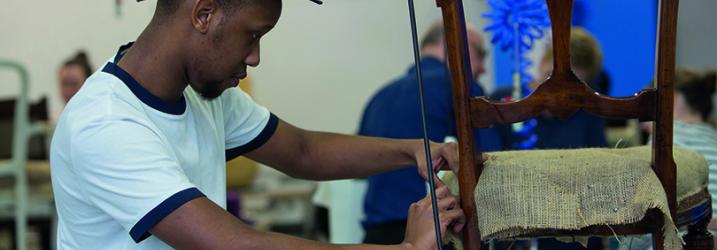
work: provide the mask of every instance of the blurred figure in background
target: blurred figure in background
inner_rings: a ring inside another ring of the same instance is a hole
[[[63,63],[58,72],[60,91],[62,97],[65,105],[80,88],[87,78],[93,73],[93,69],[90,63],[87,55],[85,51],[79,50],[74,56]]]
[[[592,34],[584,28],[575,26],[571,30],[571,64],[574,72],[581,80],[585,82],[594,90],[603,95],[608,95],[610,88],[610,78],[604,70],[602,65],[603,59],[602,51],[598,42]],[[553,51],[552,44],[547,44],[539,66],[539,76],[537,80],[541,81],[545,79],[551,74],[553,65]],[[534,84],[540,83],[536,81]]]
[[[607,146],[605,131],[605,120],[580,110],[573,116],[563,121],[546,112],[540,116],[536,117],[537,124],[533,131],[537,138],[534,148],[539,149],[551,149],[597,147],[603,147]],[[594,90],[605,95],[610,89],[610,79],[602,67],[602,52],[596,39],[585,29],[578,27],[573,27],[571,31],[571,61],[574,73]],[[547,44],[538,66],[538,75],[535,81],[528,86],[533,90],[551,75],[553,64],[553,55],[552,44]],[[506,148],[513,148],[525,139],[517,136],[512,132],[511,126],[496,126],[500,131]],[[501,100],[512,95],[512,85],[505,88],[497,89],[490,97],[495,100]]]
[[[695,151],[703,155],[709,164],[708,190],[712,197],[712,210],[713,218],[708,228],[713,235],[717,235],[717,190],[717,129],[708,121],[714,110],[713,97],[715,93],[717,82],[715,71],[703,73],[677,67],[675,75],[675,86],[673,110],[674,114],[673,133],[673,145]],[[652,243],[650,234],[637,237],[629,237],[631,249],[640,250],[651,249]],[[652,128],[652,122],[643,122],[640,127],[649,134]]]
[[[605,134],[605,119],[580,111],[573,116],[564,121],[547,114],[536,118],[538,123],[534,131],[538,137],[536,148],[541,149],[575,148],[592,147],[603,147],[607,146]],[[603,94],[607,93],[610,87],[609,78],[602,68],[602,53],[596,40],[587,30],[575,26],[571,31],[571,62],[574,73],[594,90]],[[548,45],[539,64],[539,75],[537,79],[541,81],[548,78],[552,71],[553,63],[553,54],[552,45]],[[530,87],[536,88],[537,84]]]
[[[368,189],[365,196],[364,205],[365,218],[363,225],[366,233],[363,243],[386,244],[400,243],[403,239],[407,221],[407,209],[415,199],[426,196],[425,181],[414,168],[406,168],[368,177]],[[359,135],[393,138],[422,138],[423,134],[419,105],[419,94],[415,69],[413,65],[402,75],[386,85],[375,94],[365,108],[359,130]],[[420,47],[422,58],[420,63],[425,91],[426,120],[429,140],[441,141],[456,134],[450,77],[446,64],[444,33],[442,22],[435,22],[422,39]],[[479,31],[473,26],[467,24],[467,38],[470,61],[474,80],[485,71],[483,63],[485,52]],[[474,134],[479,137],[482,152],[501,150],[501,142],[497,132],[492,129],[474,129]],[[470,94],[474,96],[484,96],[483,88],[476,82],[471,80]]]
[[[50,121],[53,126],[57,123],[64,107],[79,90],[85,81],[94,71],[89,61],[87,54],[84,50],[79,50],[70,58],[65,60],[59,68],[58,71],[58,77],[59,91],[63,102],[61,107],[50,113]]]
[[[714,109],[712,99],[714,95],[717,82],[715,71],[702,74],[683,69],[678,69],[676,73],[674,100],[674,112],[673,145],[689,149],[697,152],[703,155],[709,163],[709,180],[708,189],[712,196],[713,222],[710,229],[714,230],[717,229],[717,220],[714,219],[717,211],[717,130],[707,121]]]

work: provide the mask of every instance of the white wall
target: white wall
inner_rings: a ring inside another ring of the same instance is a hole
[[[258,68],[249,71],[254,83],[256,99],[285,120],[304,128],[354,134],[365,102],[381,85],[403,73],[413,61],[406,1],[366,0],[327,0],[324,5],[318,6],[306,0],[286,0],[279,25],[264,38],[262,46],[262,62]],[[0,58],[18,61],[27,67],[31,76],[31,97],[49,96],[52,112],[58,112],[62,107],[56,80],[58,66],[82,47],[88,51],[94,67],[100,67],[103,62],[113,55],[119,45],[135,39],[149,21],[154,8],[154,1],[137,3],[133,0],[123,0],[121,17],[115,15],[115,0],[90,1],[83,0],[43,1],[5,0],[0,12]],[[419,35],[441,15],[433,0],[416,0]],[[16,77],[4,71],[0,73],[0,98],[15,95],[17,91]],[[479,21],[478,1],[465,1],[468,18]],[[492,76],[485,76],[483,82],[492,82]]]
[[[301,127],[353,134],[365,101],[380,85],[402,73],[412,61],[410,33],[405,1],[365,0],[325,1],[325,6],[316,6],[305,1],[285,1],[285,9],[279,24],[272,33],[266,36],[263,45],[261,66],[252,71],[255,82],[255,93],[258,101],[266,105],[279,116]],[[434,9],[421,3],[417,10],[422,19],[419,27],[425,27],[437,16]]]
[[[678,32],[676,60],[676,65],[694,68],[700,70],[708,68],[714,69],[717,68],[717,15],[717,1],[711,0],[691,0],[687,1],[680,1],[678,20]]]
[[[30,73],[31,87],[31,97],[35,98],[45,95],[50,97],[51,109],[58,110],[61,106],[57,83],[57,70],[59,65],[74,54],[77,49],[87,49],[94,67],[98,67],[114,53],[118,45],[134,40],[151,17],[153,10],[153,3],[134,4],[134,1],[124,0],[123,15],[119,19],[115,14],[115,1],[106,0],[102,1],[72,0],[46,1],[4,0],[0,12],[0,58],[17,61],[25,65]],[[0,75],[0,98],[17,94],[17,79],[5,70]]]
[[[412,62],[411,44],[406,1],[396,0],[326,0],[324,6],[317,6],[305,0],[286,0],[284,4],[284,12],[277,28],[265,37],[262,48],[262,65],[249,73],[256,85],[255,94],[258,101],[286,120],[302,127],[319,130],[349,133],[355,132],[363,106],[371,94],[388,81],[403,73]],[[122,0],[122,16],[115,16],[115,0],[78,0],[44,1],[4,0],[0,13],[0,58],[18,61],[27,66],[31,77],[31,97],[36,98],[44,95],[50,97],[51,110],[58,111],[62,105],[58,93],[56,75],[58,66],[80,48],[87,49],[96,68],[112,55],[119,45],[135,39],[150,19],[154,8],[154,1],[138,3],[132,0]],[[713,0],[695,0],[681,2],[677,64],[701,68],[717,65],[716,26],[715,13],[717,5]],[[417,0],[419,36],[432,21],[441,16],[433,0]],[[484,21],[479,15],[485,10],[485,1],[465,0],[467,18],[482,28]],[[17,78],[6,71],[0,71],[0,98],[17,94]],[[493,86],[492,59],[489,53],[487,74],[480,79],[488,90]]]

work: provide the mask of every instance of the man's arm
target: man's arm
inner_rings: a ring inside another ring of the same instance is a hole
[[[425,177],[426,173],[425,155],[422,140],[403,140],[358,136],[354,136],[304,130],[280,120],[275,132],[265,144],[246,154],[251,158],[275,168],[293,177],[316,180],[325,180],[362,177],[417,164],[420,173]],[[432,143],[431,148],[434,168],[439,168],[447,163],[456,173],[458,166],[458,158],[455,144],[444,144]]]
[[[287,235],[257,231],[244,224],[205,197],[195,199],[186,203],[163,219],[150,230],[152,234],[171,246],[178,249],[308,249],[337,249],[337,246],[307,240]],[[352,249],[408,249],[409,244],[390,246],[352,246]]]
[[[413,204],[409,210],[409,225],[404,243],[397,245],[333,245],[311,241],[291,236],[268,232],[257,231],[246,225],[206,198],[202,197],[194,199],[184,204],[165,217],[150,230],[152,234],[171,246],[178,249],[357,249],[427,249],[435,247],[435,242],[432,224],[432,212],[429,198],[425,198]],[[458,208],[456,199],[449,194],[445,186],[437,189],[438,203],[442,233],[453,223],[455,232],[461,230],[465,221],[462,210]]]

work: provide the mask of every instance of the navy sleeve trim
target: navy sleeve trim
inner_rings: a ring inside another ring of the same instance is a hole
[[[196,198],[202,197],[206,196],[196,188],[188,188],[173,195],[165,200],[149,212],[134,225],[130,231],[130,235],[137,244],[152,235],[149,232],[150,229],[165,217],[185,203]]]
[[[253,150],[265,144],[272,136],[275,132],[277,128],[279,119],[272,113],[267,124],[259,135],[253,139],[249,142],[241,146],[230,149],[225,150],[226,162],[233,159]]]

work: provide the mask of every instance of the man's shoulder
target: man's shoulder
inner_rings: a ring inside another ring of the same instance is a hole
[[[74,95],[63,111],[58,126],[64,123],[71,124],[75,128],[83,126],[92,123],[111,120],[115,118],[120,119],[141,119],[143,113],[141,107],[130,91],[123,82],[110,74],[99,71],[89,77],[83,85],[79,92]]]

